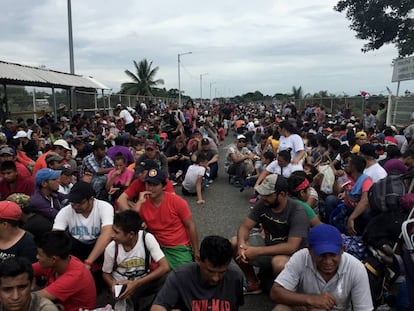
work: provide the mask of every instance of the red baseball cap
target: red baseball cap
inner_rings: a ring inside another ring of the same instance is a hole
[[[19,221],[22,214],[22,213],[21,209],[19,205],[13,202],[9,201],[0,201],[0,219],[12,220]]]

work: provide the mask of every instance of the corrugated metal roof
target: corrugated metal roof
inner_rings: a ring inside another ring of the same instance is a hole
[[[87,77],[79,75],[72,75],[72,74],[34,67],[0,61],[0,82],[5,82],[9,84],[15,84],[31,86],[58,87],[77,87],[82,88],[105,89],[111,89],[91,77]]]

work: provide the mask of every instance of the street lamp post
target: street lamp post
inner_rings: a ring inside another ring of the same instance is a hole
[[[202,103],[202,77],[206,75],[208,75],[208,73],[204,73],[200,74],[200,103]]]
[[[181,56],[185,55],[192,54],[192,52],[186,52],[184,53],[179,53],[178,56],[178,86],[179,96],[179,100],[178,105],[179,103],[179,108],[181,108],[181,87],[180,74],[180,70]]]
[[[212,104],[212,85],[216,84],[216,82],[210,82],[210,104]]]

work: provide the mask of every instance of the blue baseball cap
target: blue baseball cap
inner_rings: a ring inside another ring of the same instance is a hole
[[[166,179],[166,177],[163,171],[157,168],[153,168],[148,171],[145,177],[144,182],[146,182],[157,185],[163,183]]]
[[[337,228],[333,226],[325,224],[321,224],[312,228],[309,232],[308,238],[308,242],[310,247],[313,251],[316,256],[319,256],[326,253],[332,253],[338,255],[340,254],[342,249],[343,241],[341,234]]]
[[[35,183],[37,186],[41,184],[43,181],[50,180],[54,180],[56,179],[61,175],[62,171],[60,170],[55,170],[48,168],[43,168],[38,171],[35,176]]]

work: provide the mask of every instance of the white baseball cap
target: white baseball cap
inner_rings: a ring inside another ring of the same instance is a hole
[[[17,132],[15,136],[13,136],[14,139],[23,138],[27,138],[28,136],[28,135],[25,131],[21,130]]]

